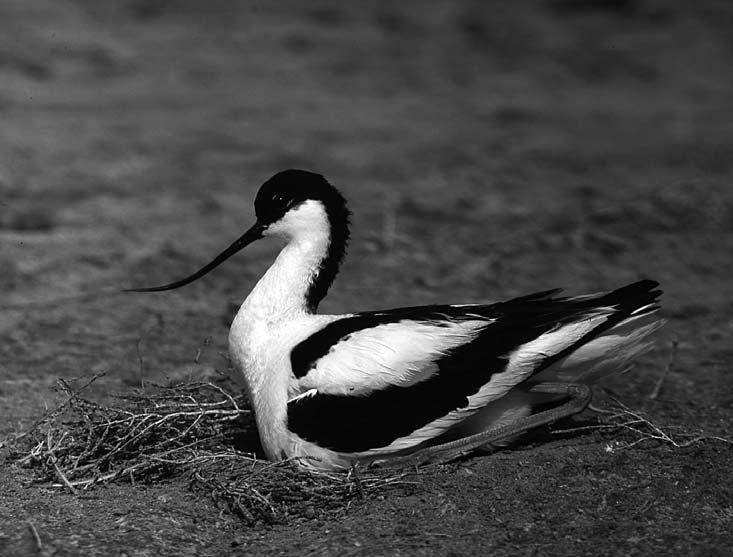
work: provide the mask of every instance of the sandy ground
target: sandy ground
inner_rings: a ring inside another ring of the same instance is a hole
[[[351,254],[321,311],[334,312],[426,303],[492,300],[562,285],[570,293],[594,292],[647,276],[663,283],[666,326],[653,350],[626,376],[609,379],[604,387],[674,431],[732,437],[733,286],[733,9],[728,2],[602,1],[549,0],[514,4],[477,2],[258,2],[174,0],[3,0],[0,14],[0,437],[20,431],[53,402],[56,377],[72,379],[105,370],[96,395],[130,391],[143,382],[203,378],[226,368],[226,331],[233,311],[274,256],[277,245],[256,246],[208,278],[180,291],[154,296],[120,295],[119,287],[167,281],[191,271],[238,236],[253,220],[251,204],[258,185],[278,169],[297,167],[321,171],[347,195],[355,214]],[[644,444],[625,450],[607,450],[608,439],[593,432],[523,443],[511,451],[421,471],[412,487],[353,504],[347,509],[275,526],[249,528],[174,478],[150,485],[114,484],[77,497],[34,481],[34,475],[0,457],[0,554],[15,555],[446,554],[541,555],[725,555],[733,551],[731,444],[707,440],[684,449]],[[680,345],[657,399],[648,398],[670,359],[673,340]]]

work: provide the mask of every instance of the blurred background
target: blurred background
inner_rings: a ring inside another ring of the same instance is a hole
[[[296,2],[242,2],[228,0],[3,0],[0,4],[0,416],[0,435],[16,430],[44,407],[55,379],[104,371],[103,389],[125,389],[164,379],[204,378],[226,368],[226,330],[235,310],[275,255],[278,246],[260,243],[201,281],[179,291],[157,295],[119,295],[118,288],[164,282],[187,274],[225,247],[254,221],[252,202],[259,185],[276,171],[292,167],[320,172],[344,192],[354,213],[352,246],[342,272],[320,310],[338,312],[417,304],[488,301],[559,286],[574,294],[612,288],[645,276],[662,282],[668,324],[655,351],[641,362],[633,379],[618,379],[611,387],[632,401],[645,399],[669,359],[672,340],[680,344],[664,395],[679,402],[657,409],[671,419],[723,427],[733,399],[729,374],[733,304],[733,7],[728,1],[613,0]]]
[[[172,341],[153,340],[161,362],[184,361],[196,350],[191,339],[210,335],[221,343],[229,316],[273,258],[277,245],[259,245],[187,290],[155,296],[114,296],[48,306],[45,302],[179,277],[209,259],[253,222],[252,200],[260,184],[275,172],[292,166],[321,172],[344,192],[355,214],[352,251],[322,311],[342,311],[423,303],[488,300],[556,286],[593,292],[647,275],[665,283],[670,307],[730,304],[731,257],[733,146],[733,10],[727,2],[679,2],[639,0],[541,0],[511,4],[476,1],[411,3],[259,2],[172,0],[3,1],[0,11],[0,282],[4,309],[0,317],[6,373],[34,374],[39,358],[58,340],[63,353],[54,357],[56,374],[97,367],[138,368],[124,347],[150,327]]]

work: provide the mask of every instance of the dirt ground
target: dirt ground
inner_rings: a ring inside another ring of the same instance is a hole
[[[3,0],[0,14],[0,438],[23,430],[55,400],[54,381],[107,372],[95,385],[95,396],[131,391],[145,382],[205,378],[228,368],[225,337],[234,310],[272,259],[277,245],[257,245],[205,279],[182,290],[158,295],[119,294],[119,287],[158,283],[183,276],[226,246],[253,222],[252,200],[259,184],[279,169],[296,167],[320,171],[343,190],[354,211],[352,245],[342,273],[321,309],[329,313],[426,303],[488,301],[562,285],[568,293],[598,292],[645,276],[662,282],[665,326],[656,346],[628,375],[608,379],[603,387],[674,432],[732,437],[733,285],[733,6],[727,1],[548,0],[522,3],[458,2],[237,2],[233,0]],[[42,482],[0,453],[0,554],[7,555],[472,555],[730,555],[733,550],[732,445],[709,439],[681,449],[647,442],[628,449],[614,448],[607,436],[591,431],[561,436],[549,434],[493,455],[421,470],[407,487],[352,503],[340,513],[321,512],[280,525],[249,527],[190,490],[182,477],[146,485],[110,484],[76,497]],[[649,397],[671,361],[657,398]]]

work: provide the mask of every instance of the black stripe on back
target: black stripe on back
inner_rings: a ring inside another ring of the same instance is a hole
[[[355,452],[384,447],[447,414],[468,405],[468,397],[474,394],[496,374],[506,369],[509,354],[519,346],[562,324],[579,319],[598,307],[611,306],[617,310],[599,329],[604,330],[626,317],[636,309],[653,302],[660,292],[650,290],[657,285],[651,281],[642,281],[605,295],[577,300],[571,298],[547,299],[542,296],[528,296],[489,306],[456,307],[452,306],[430,306],[419,308],[408,308],[357,315],[332,323],[299,345],[301,352],[294,357],[302,365],[317,361],[341,338],[356,331],[381,324],[409,319],[419,321],[470,319],[477,315],[498,320],[486,325],[473,341],[453,349],[437,361],[439,371],[420,383],[406,387],[390,386],[363,397],[325,394],[316,394],[288,403],[289,429],[304,439],[335,451]],[[549,358],[534,371],[539,371],[557,359]],[[582,339],[586,342],[599,334],[594,331]],[[575,343],[573,349],[583,344]]]
[[[333,322],[316,332],[293,348],[290,355],[292,371],[296,378],[302,378],[315,366],[318,360],[327,354],[337,344],[355,332],[376,327],[381,325],[405,321],[428,322],[438,326],[462,320],[484,318],[480,313],[472,313],[472,308],[443,305],[397,308],[384,311],[359,313]],[[489,306],[477,306],[480,310]]]

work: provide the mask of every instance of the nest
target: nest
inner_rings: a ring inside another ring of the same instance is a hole
[[[173,478],[185,478],[193,491],[207,497],[248,523],[283,523],[295,517],[312,518],[319,514],[344,512],[353,502],[398,486],[402,489],[412,483],[405,480],[407,473],[392,468],[381,471],[352,469],[347,473],[324,473],[303,469],[296,458],[272,464],[253,453],[256,436],[254,418],[245,398],[225,383],[196,382],[165,386],[149,386],[145,391],[111,397],[115,404],[100,404],[83,395],[84,390],[99,376],[95,376],[78,388],[72,388],[65,380],[58,380],[58,390],[64,397],[57,406],[43,415],[30,429],[9,441],[11,459],[35,470],[40,481],[49,481],[76,494],[108,482],[148,483]],[[680,448],[708,440],[732,443],[727,438],[676,431],[673,437],[669,428],[660,427],[644,415],[616,401],[610,409],[598,409],[595,423],[552,433],[576,433],[590,430],[615,437],[625,433],[630,441],[612,440],[604,450],[627,449],[645,442]],[[248,444],[241,441],[248,438],[253,440]]]
[[[64,397],[63,401],[42,416],[30,429],[11,440],[11,457],[22,465],[33,468],[41,481],[49,481],[76,494],[107,482],[147,483],[180,476],[187,478],[193,491],[209,497],[216,503],[251,524],[261,521],[272,523],[284,522],[293,517],[313,518],[316,513],[344,511],[356,499],[363,499],[389,487],[406,484],[404,473],[351,470],[347,473],[322,473],[303,469],[295,459],[271,464],[237,445],[242,438],[254,438],[255,427],[252,413],[243,395],[235,395],[225,386],[209,382],[196,382],[167,386],[150,386],[143,392],[112,397],[118,404],[100,404],[84,396],[84,390],[99,376],[95,376],[75,390],[64,380],[58,380],[58,389]]]

